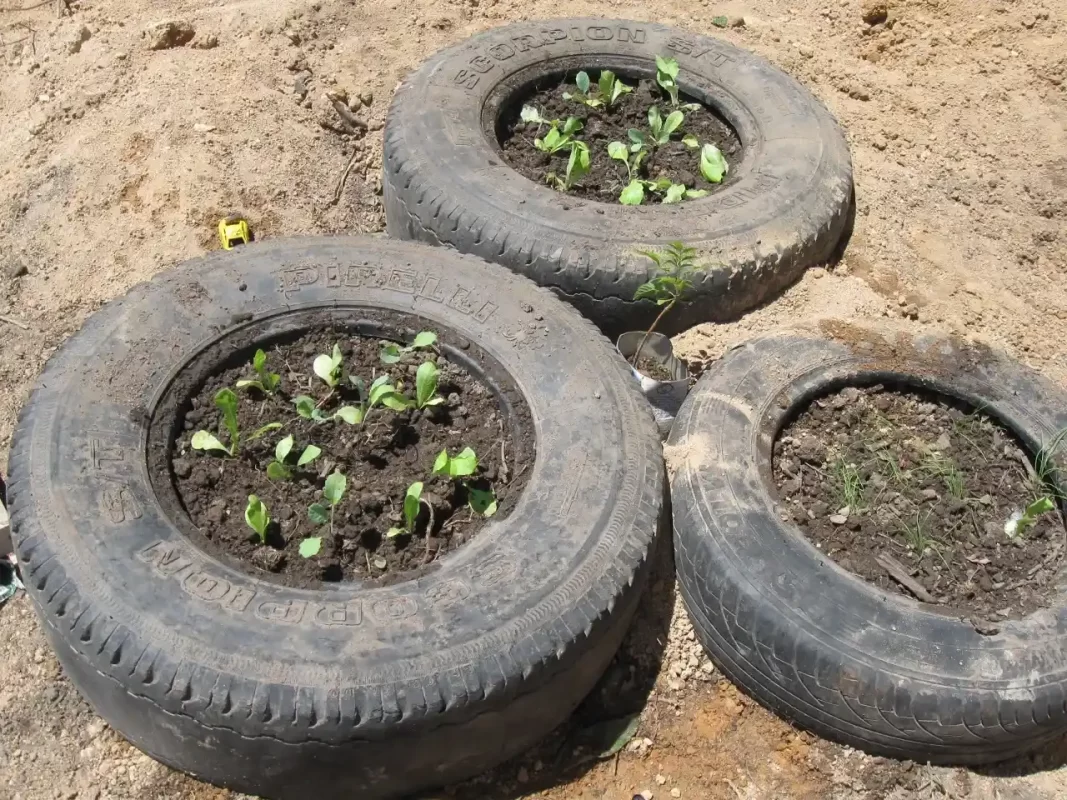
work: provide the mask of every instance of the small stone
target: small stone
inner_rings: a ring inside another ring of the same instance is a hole
[[[210,34],[196,39],[192,42],[191,47],[204,50],[216,48],[219,43],[218,37],[214,34]]]
[[[33,659],[35,663],[42,663],[44,660],[44,652],[41,648],[37,648],[34,653]]]
[[[936,501],[939,497],[937,491],[931,488],[924,488],[920,493],[923,499]]]
[[[880,135],[876,135],[872,141],[872,145],[879,151],[884,151],[887,147],[887,142],[885,138]]]
[[[64,47],[66,52],[71,55],[76,54],[81,50],[83,44],[91,38],[91,32],[87,26],[81,25],[71,33],[64,43]]]
[[[672,788],[669,795],[673,798],[681,798],[681,792],[679,788]]]
[[[951,440],[949,435],[947,432],[943,432],[935,442],[935,447],[940,450],[947,450],[951,448]]]
[[[170,49],[182,46],[192,41],[195,35],[195,30],[191,24],[182,20],[165,20],[149,26],[143,33],[143,37],[147,39],[147,46],[149,50],[159,50]]]
[[[221,501],[218,501],[213,504],[209,508],[205,514],[207,521],[215,525],[221,525],[225,516],[225,503]]]
[[[253,553],[251,559],[256,565],[270,572],[277,572],[284,566],[286,559],[285,553],[268,546],[260,546]]]
[[[746,23],[744,16],[734,16],[729,18],[729,27],[736,28],[740,28],[745,27]]]
[[[358,95],[360,102],[365,106],[369,106],[372,104],[374,96],[373,93],[368,91],[369,92],[363,92]]]
[[[993,500],[990,494],[985,494],[979,498],[979,502],[983,505],[989,506],[993,504]]]
[[[654,778],[656,784],[661,786],[667,783],[667,779],[663,774],[657,774]]]
[[[810,47],[805,45],[799,46],[799,52],[802,57],[807,58],[812,58],[814,55],[814,50]]]
[[[863,21],[872,26],[877,24],[884,23],[888,17],[888,6],[886,0],[867,0],[864,5],[862,11],[862,17]]]
[[[639,794],[634,795],[633,800],[653,800],[654,796],[653,792],[649,789],[643,789]]]
[[[844,525],[848,521],[848,517],[846,515],[838,514],[834,514],[829,517],[830,522],[835,525]]]
[[[217,128],[216,126],[204,123],[195,123],[193,127],[196,132],[203,133],[207,133],[215,131]]]

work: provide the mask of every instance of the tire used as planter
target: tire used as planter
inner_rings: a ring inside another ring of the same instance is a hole
[[[653,302],[633,302],[635,289],[648,279],[652,264],[634,252],[679,240],[698,248],[705,270],[698,274],[692,294],[664,322],[668,336],[701,322],[731,319],[773,297],[799,278],[806,267],[829,259],[846,229],[853,192],[848,146],[835,120],[803,86],[759,57],[723,41],[660,25],[634,21],[585,18],[522,23],[494,29],[436,54],[402,83],[394,98],[385,127],[384,197],[390,236],[448,245],[509,267],[567,299],[612,337],[649,325],[657,310]],[[655,77],[656,54],[677,59],[681,92],[715,110],[735,131],[743,147],[741,163],[731,165],[729,183],[706,197],[671,205],[626,206],[585,200],[528,180],[503,162],[496,130],[503,116],[516,108],[535,85],[581,70],[610,69],[627,79]]]
[[[254,244],[196,260],[137,287],[101,310],[51,359],[19,421],[10,453],[13,535],[31,597],[66,673],[102,716],[140,749],[175,767],[217,784],[272,798],[390,798],[470,776],[524,749],[563,720],[593,685],[620,643],[645,581],[649,555],[664,506],[662,460],[651,416],[625,363],[585,320],[547,293],[507,270],[450,251],[374,238],[312,238]],[[203,543],[145,456],[166,427],[169,394],[196,363],[247,364],[255,348],[326,321],[362,331],[384,315],[403,315],[407,331],[434,329],[444,358],[478,374],[505,410],[527,406],[537,446],[525,490],[509,513],[492,518],[479,535],[414,578],[386,586],[342,582],[298,590],[215,553]]]
[[[1027,368],[987,348],[937,336],[888,340],[870,332],[844,331],[848,344],[795,333],[758,339],[730,352],[699,380],[677,418],[669,441],[676,558],[682,595],[702,643],[730,679],[773,710],[825,736],[882,755],[939,763],[982,763],[1009,758],[1067,730],[1067,597],[1060,595],[1048,609],[986,628],[949,610],[885,592],[845,570],[813,546],[793,524],[781,522],[771,482],[771,451],[776,434],[811,400],[851,385],[912,386],[962,401],[1010,429],[1033,452],[1067,424],[1067,393]]]

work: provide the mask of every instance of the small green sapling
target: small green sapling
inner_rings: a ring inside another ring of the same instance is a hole
[[[347,486],[347,479],[344,474],[336,471],[326,478],[322,494],[328,505],[313,503],[308,510],[308,515],[311,522],[318,525],[329,524],[332,535],[335,509],[344,496]]]
[[[554,172],[549,172],[546,176],[546,182],[563,192],[568,191],[585,175],[589,172],[591,167],[589,149],[585,143],[573,140],[570,144],[570,153],[565,173],[562,179]]]
[[[380,376],[372,382],[368,390],[361,379],[354,376],[350,378],[360,393],[360,404],[356,406],[344,406],[338,409],[333,416],[341,419],[350,425],[363,425],[373,409],[379,406],[385,407],[395,411],[402,411],[412,407],[415,403],[410,398],[400,392],[391,382],[390,376],[386,374]]]
[[[214,399],[215,404],[222,412],[224,425],[229,435],[229,446],[225,445],[213,434],[205,430],[196,431],[191,440],[191,445],[194,449],[207,451],[216,450],[226,453],[231,457],[235,457],[239,450],[239,446],[242,439],[239,430],[237,414],[238,399],[236,394],[229,388],[224,388],[217,392]],[[281,423],[271,422],[257,429],[244,440],[249,443],[258,439],[267,433],[282,427]]]
[[[340,381],[343,363],[343,357],[339,345],[334,344],[332,355],[319,354],[313,362],[313,371],[331,390],[335,389]]]
[[[694,103],[680,104],[678,77],[679,73],[679,63],[673,58],[663,58],[657,54],[656,59],[657,71],[656,80],[658,85],[669,95],[672,107],[693,110],[700,108],[699,104]]]
[[[1056,506],[1052,498],[1048,496],[1043,496],[1030,503],[1022,512],[1014,511],[1005,524],[1004,529],[1006,535],[1012,539],[1025,534],[1036,522],[1038,518],[1044,514],[1054,510]]]
[[[428,361],[420,365],[416,374],[416,407],[420,409],[445,403],[445,399],[437,393],[438,381],[438,368],[434,362]]]
[[[446,449],[441,451],[435,460],[433,471],[433,475],[444,475],[454,480],[468,477],[473,475],[477,469],[478,463],[477,457],[472,448],[467,447],[454,456],[449,456]],[[487,517],[495,513],[497,506],[495,496],[491,490],[479,489],[467,481],[462,481],[467,491],[468,504],[475,512]]]
[[[573,136],[583,128],[582,120],[569,116],[560,128],[557,120],[549,122],[550,128],[543,138],[534,138],[534,146],[541,151],[552,154],[569,147],[575,140]],[[547,121],[539,118],[542,123]]]
[[[589,75],[583,71],[577,73],[575,82],[578,89],[577,93],[564,93],[562,98],[579,102],[591,108],[610,107],[622,96],[633,91],[632,87],[625,85],[611,70],[603,70],[600,74],[597,86],[591,93],[591,84]]]
[[[431,331],[419,332],[410,345],[401,347],[395,343],[388,343],[383,345],[380,354],[380,360],[386,364],[394,364],[400,361],[403,355],[422,349],[432,348],[437,343],[437,334]]]
[[[700,158],[700,172],[710,183],[720,183],[728,172],[729,166],[720,150],[714,145],[709,143],[702,146]]]
[[[651,259],[658,270],[651,280],[639,286],[634,296],[634,300],[651,300],[662,309],[644,335],[631,361],[632,365],[636,367],[643,348],[650,336],[664,317],[692,285],[688,277],[696,268],[695,260],[696,250],[679,242],[672,242],[662,251],[638,251],[643,255]]]
[[[266,365],[266,354],[262,349],[258,349],[253,357],[252,367],[258,378],[237,380],[236,388],[255,388],[267,394],[273,394],[280,382],[280,375],[269,371]]]
[[[248,503],[245,510],[245,519],[246,523],[257,535],[261,543],[265,544],[267,531],[271,521],[268,508],[257,495],[249,495],[248,499]]]
[[[274,480],[286,480],[292,477],[293,473],[292,468],[285,463],[291,452],[294,442],[293,436],[289,435],[277,443],[275,450],[275,460],[268,464],[266,472],[269,479]],[[321,453],[321,449],[314,445],[308,445],[301,454],[297,462],[297,467],[302,467],[314,461]]]
[[[387,538],[393,538],[402,534],[414,535],[417,521],[423,488],[423,482],[413,482],[406,491],[403,506],[403,515],[404,523],[402,527],[391,527],[386,534]]]

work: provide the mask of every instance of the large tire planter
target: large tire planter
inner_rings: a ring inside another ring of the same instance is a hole
[[[780,521],[770,483],[770,449],[777,433],[806,401],[850,384],[898,383],[922,387],[963,400],[998,418],[1034,450],[1067,424],[1067,393],[1029,370],[985,348],[935,336],[891,341],[852,331],[850,345],[794,334],[759,339],[731,352],[700,380],[677,418],[670,441],[677,459],[672,489],[676,557],[682,595],[703,645],[732,680],[773,710],[827,737],[879,754],[936,763],[980,763],[1006,759],[1067,731],[1067,598],[1020,621],[1002,622],[996,635],[982,635],[971,622],[900,596],[891,596],[839,567],[805,539],[799,530]]]
[[[835,120],[804,87],[757,56],[720,40],[656,24],[590,18],[514,24],[484,33],[434,55],[403,82],[394,97],[385,128],[384,191],[389,235],[449,246],[500,263],[555,291],[611,335],[647,326],[657,311],[650,302],[633,303],[634,292],[648,277],[649,261],[634,252],[680,239],[698,248],[708,269],[699,277],[690,299],[663,322],[668,335],[702,322],[732,319],[776,295],[796,280],[806,267],[830,258],[848,224],[852,193],[851,165],[847,144]],[[502,110],[527,86],[550,74],[605,66],[635,76],[655,76],[655,54],[672,54],[680,64],[682,89],[717,109],[736,131],[744,147],[743,161],[731,169],[740,178],[708,197],[672,206],[627,207],[569,197],[523,177],[503,162],[494,129]]]
[[[64,670],[102,716],[139,748],[168,764],[218,784],[273,798],[387,798],[468,777],[522,750],[563,720],[594,683],[617,650],[644,584],[648,560],[664,505],[662,460],[652,419],[621,357],[572,310],[518,275],[453,252],[379,239],[306,239],[257,244],[199,259],[139,287],[102,309],[51,359],[18,424],[9,460],[14,537],[29,592]],[[414,315],[438,331],[447,354],[479,360],[511,375],[534,418],[537,456],[516,510],[440,562],[438,571],[382,589],[345,582],[314,590],[289,589],[213,557],[185,534],[187,525],[148,475],[145,454],[155,430],[157,405],[186,362],[222,342],[251,344],[313,314],[356,320],[383,308]]]

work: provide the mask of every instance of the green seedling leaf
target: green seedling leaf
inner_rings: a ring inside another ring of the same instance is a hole
[[[576,76],[575,82],[578,88],[583,94],[587,95],[590,87],[590,79],[587,73],[583,71],[579,71]]]
[[[715,26],[720,28],[724,28],[728,27],[729,21],[726,16],[716,16],[711,19],[711,23]]]
[[[446,448],[437,455],[432,470],[433,474],[446,474],[449,460]]]
[[[708,190],[686,189],[685,195],[686,199],[697,199],[705,196],[709,194]]]
[[[433,362],[427,361],[420,365],[416,374],[416,399],[417,407],[421,409],[429,405],[435,405],[445,401],[437,395],[438,377],[438,369]]]
[[[316,556],[321,551],[321,537],[308,537],[301,542],[298,549],[301,556],[306,559]]]
[[[417,334],[410,346],[411,350],[429,348],[434,346],[438,339],[437,334],[431,331],[422,331]]]
[[[665,139],[671,135],[681,125],[684,120],[684,115],[682,111],[678,110],[674,110],[668,115],[663,124],[663,136]]]
[[[643,132],[634,128],[630,128],[628,131],[628,138],[632,141],[631,150],[635,152],[645,145],[645,137]]]
[[[191,445],[193,449],[208,451],[211,450],[218,450],[231,455],[229,448],[222,444],[220,440],[215,436],[207,431],[202,430],[194,433],[191,441]]]
[[[401,360],[401,352],[399,346],[393,342],[382,346],[379,357],[382,362],[386,364],[395,364]]]
[[[663,120],[660,112],[657,106],[654,105],[649,108],[647,115],[649,125],[654,137],[658,140],[663,126]]]
[[[494,494],[491,490],[484,490],[468,486],[468,504],[474,512],[486,517],[491,517],[497,511],[497,501]]]
[[[665,58],[657,55],[655,59],[657,68],[657,71],[671,78],[677,78],[679,71],[679,66],[677,61],[673,58]]]
[[[255,441],[271,431],[280,429],[282,427],[281,423],[276,422],[272,422],[261,427],[254,431],[247,439],[248,442]]]
[[[620,203],[633,206],[640,205],[644,199],[644,182],[635,179],[630,181],[630,183],[625,187],[620,195]]]
[[[334,472],[326,479],[323,491],[323,495],[332,506],[337,506],[340,502],[345,492],[347,485],[347,477],[342,473],[338,472]]]
[[[572,146],[566,173],[566,187],[569,188],[590,171],[590,157],[588,146],[581,142],[575,142]]]
[[[291,451],[294,444],[294,440],[292,435],[288,435],[277,443],[275,450],[275,458],[277,462],[283,463]]]
[[[665,58],[656,55],[657,73],[656,80],[658,85],[662,88],[669,94],[673,106],[677,107],[679,102],[679,90],[677,79],[679,72],[679,67],[677,61],[672,58]]]
[[[266,533],[271,520],[268,509],[258,496],[254,495],[249,495],[245,513],[245,520],[247,524],[258,536],[262,543],[266,543]]]
[[[709,143],[704,145],[701,151],[700,162],[700,172],[709,182],[720,183],[728,171],[728,165],[720,150],[714,145]]]
[[[235,386],[239,389],[250,388],[255,388],[265,392],[266,391],[262,384],[259,380],[249,379],[241,379],[236,382]]]
[[[285,465],[277,461],[273,461],[268,464],[266,472],[268,479],[273,480],[288,480],[292,475],[291,469]]]
[[[313,371],[318,377],[332,389],[336,386],[340,379],[340,373],[343,360],[339,345],[334,344],[332,356],[322,355],[317,356],[313,363]]]
[[[311,397],[304,395],[294,397],[293,401],[297,412],[300,417],[310,420],[315,418],[313,413],[317,410],[315,400]]]
[[[326,506],[316,503],[309,506],[308,513],[309,520],[313,523],[319,525],[327,524],[330,520],[329,511]]]
[[[413,403],[409,398],[402,394],[396,391],[386,394],[381,399],[381,404],[390,409],[396,411],[403,411],[412,407]],[[433,402],[430,402],[429,405],[437,405]]]
[[[568,117],[563,126],[562,132],[568,139],[575,133],[579,132],[583,127],[583,123],[579,118],[573,117]]]
[[[629,161],[629,148],[622,142],[615,141],[608,144],[608,155],[613,159],[619,160],[625,163]]]
[[[364,412],[361,407],[347,406],[343,406],[338,409],[334,415],[350,425],[356,425],[361,424],[364,418]]]
[[[469,476],[473,474],[477,468],[478,462],[475,452],[470,447],[466,447],[458,454],[449,460],[448,473],[452,478]]]
[[[403,511],[406,525],[409,532],[414,532],[416,522],[419,512],[420,499],[423,488],[423,482],[414,482],[408,488],[404,498]]]
[[[678,203],[686,196],[686,187],[682,184],[672,184],[667,188],[663,203],[666,204]]]
[[[214,398],[215,405],[222,411],[224,424],[230,436],[231,448],[231,454],[236,453],[236,445],[239,439],[239,433],[237,415],[238,398],[232,390],[225,388],[218,391]]]
[[[691,134],[687,134],[683,136],[681,141],[685,144],[687,148],[692,149],[696,149],[700,147],[699,141],[695,135]]]
[[[322,451],[319,447],[312,445],[308,445],[304,450],[298,460],[297,466],[304,466],[312,462],[320,456]]]

